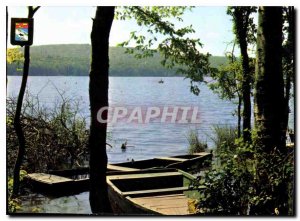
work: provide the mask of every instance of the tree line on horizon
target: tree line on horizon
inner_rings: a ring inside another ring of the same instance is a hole
[[[31,47],[31,59],[30,76],[88,76],[90,67],[90,55],[91,45],[87,44],[69,44],[65,45],[51,45],[35,46]],[[176,73],[176,69],[170,69],[162,66],[161,61],[161,57],[158,52],[151,57],[143,59],[137,59],[131,54],[125,53],[126,48],[120,47],[110,47],[109,56],[115,58],[111,60],[110,69],[110,76],[155,76],[162,77],[183,76],[179,73]],[[7,67],[8,75],[13,76],[20,76],[22,72],[21,73],[22,66],[21,62],[9,63]],[[212,67],[216,68],[227,63],[226,57],[222,56],[210,56],[210,62]],[[20,49],[21,53],[22,49]]]

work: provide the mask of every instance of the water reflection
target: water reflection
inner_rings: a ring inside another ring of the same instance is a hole
[[[36,213],[59,214],[91,214],[89,202],[89,192],[84,192],[79,194],[71,196],[66,196],[55,198],[48,196],[44,196],[37,193],[33,193],[26,196],[23,196],[20,198],[22,202],[21,210],[17,212],[24,213]]]

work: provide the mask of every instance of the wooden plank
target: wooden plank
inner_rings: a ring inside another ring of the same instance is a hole
[[[185,199],[179,200],[177,202],[173,201],[165,201],[165,203],[163,202],[154,204],[150,204],[150,208],[151,207],[159,209],[176,208],[187,208],[188,206],[188,201],[185,197]]]
[[[181,199],[175,198],[164,198],[164,199],[160,201],[159,200],[155,200],[148,198],[150,199],[142,199],[143,197],[139,198],[138,198],[140,203],[143,204],[147,204],[148,202],[150,206],[165,206],[166,204],[171,206],[172,205],[177,205],[184,201],[186,201],[186,198],[179,198]]]
[[[198,152],[200,153],[196,153],[192,154],[195,155],[198,156],[196,155],[200,156],[204,156],[211,155],[211,153],[205,152]]]
[[[162,198],[166,198],[166,197],[170,198],[174,197],[172,198],[181,197],[186,197],[184,194],[180,193],[178,194],[162,195],[149,196],[145,197],[140,197],[140,199],[149,199],[158,200],[162,200]]]
[[[128,179],[132,179],[149,178],[158,177],[173,176],[177,176],[182,175],[181,173],[177,172],[165,172],[161,173],[149,173],[135,174],[117,175],[111,175],[107,176],[107,179],[110,180],[115,180]]]
[[[170,195],[158,196],[162,198],[158,201],[159,198],[153,197],[147,197],[133,198],[132,200],[134,203],[139,205],[143,207],[157,212],[166,215],[187,215],[189,214],[188,205],[188,199],[185,195],[181,194],[174,194]],[[178,197],[180,197],[180,200],[178,200]]]
[[[121,176],[131,174],[153,174],[160,173],[173,172],[177,172],[177,170],[172,168],[155,169],[151,168],[148,168],[146,169],[134,171],[112,171],[108,173],[107,172],[107,176]]]
[[[153,196],[140,197],[141,199],[155,201],[159,201],[170,200],[183,199],[187,197],[183,194],[173,194],[169,195],[171,194],[167,195]]]
[[[137,171],[141,169],[139,169],[126,167],[120,166],[115,165],[107,164],[107,169],[121,171]]]
[[[156,211],[162,214],[167,215],[188,215],[190,214],[188,210],[188,207],[185,208],[185,207],[181,208],[167,208],[159,209],[159,207]]]
[[[172,188],[156,189],[147,190],[133,191],[122,192],[124,193],[121,193],[125,196],[144,195],[142,194],[144,194],[163,193],[169,192],[186,191],[190,188],[187,187],[176,187]]]
[[[179,162],[183,162],[187,160],[187,159],[180,158],[166,157],[159,157],[154,159],[166,160]]]
[[[163,195],[150,196],[146,197],[140,197],[146,200],[148,199],[160,201],[166,199],[164,198],[173,199],[178,199],[187,197],[182,193],[178,193],[180,194],[171,194],[165,195],[167,194]]]
[[[68,178],[54,175],[42,173],[32,173],[27,175],[28,178],[33,180],[36,181],[48,184],[54,184],[68,182],[72,182],[73,180]]]
[[[163,214],[168,215],[187,215],[191,213],[189,213],[188,204],[188,200],[186,197],[186,200],[181,202],[176,205],[170,206],[171,205],[160,206],[156,207],[155,210]]]
[[[160,208],[168,208],[179,207],[183,207],[181,206],[187,204],[187,200],[185,196],[185,198],[177,199],[178,198],[173,199],[169,199],[165,198],[164,201],[160,201],[146,200],[141,200],[139,201],[141,205],[147,205],[151,207]]]
[[[211,155],[211,153],[205,152],[200,152],[196,153],[184,155],[180,155],[174,156],[171,157],[177,158],[188,159],[192,159],[200,156],[204,156]]]

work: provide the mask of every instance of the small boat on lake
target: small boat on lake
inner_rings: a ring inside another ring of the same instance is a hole
[[[89,167],[83,167],[81,168],[62,170],[53,170],[46,173],[32,173],[27,175],[27,181],[32,185],[33,189],[39,192],[44,192],[53,195],[66,195],[80,192],[87,191],[89,187]],[[146,169],[156,169],[171,168],[180,169],[192,173],[196,173],[200,170],[209,166],[211,162],[212,157],[211,153],[204,152],[194,153],[196,154],[179,155],[168,157],[160,157],[151,159],[134,161],[112,164],[107,164],[107,170],[108,174],[115,172],[131,172],[142,171]]]
[[[161,84],[165,82],[161,79],[157,82]]]
[[[126,215],[192,215],[195,211],[190,209],[189,205],[193,199],[197,199],[199,196],[199,191],[205,187],[198,187],[195,189],[191,184],[195,181],[195,177],[190,174],[180,170],[174,169],[159,169],[157,170],[145,170],[130,172],[113,172],[107,175],[108,193],[112,208],[115,214]]]

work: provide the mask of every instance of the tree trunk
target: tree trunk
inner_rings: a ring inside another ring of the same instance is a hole
[[[241,136],[241,107],[242,99],[240,95],[238,97],[238,138],[242,137]]]
[[[13,183],[13,192],[12,194],[14,198],[19,193],[20,179],[20,171],[24,156],[25,152],[26,142],[22,128],[20,119],[23,101],[24,96],[29,72],[30,60],[30,46],[25,46],[24,53],[24,59],[23,74],[21,86],[17,102],[16,111],[14,119],[14,126],[18,140],[19,144],[19,148],[14,168],[13,175],[14,182]],[[35,13],[39,8],[40,7],[36,7],[34,10],[32,6],[29,6],[28,11],[28,18],[33,18],[33,17]]]
[[[251,141],[251,95],[250,97],[251,88],[250,83],[251,85],[250,78],[249,58],[248,55],[247,50],[247,46],[246,37],[240,44],[242,60],[243,74],[242,90],[243,100],[243,137],[244,141]]]
[[[276,146],[280,151],[285,152],[285,136],[282,124],[284,113],[284,88],[282,68],[282,7],[259,7],[259,14],[258,28],[257,41],[257,50],[256,73],[255,96],[255,120],[259,138],[263,147],[265,152],[271,152]]]
[[[23,101],[24,96],[26,87],[29,69],[30,57],[30,48],[29,46],[25,46],[24,58],[25,58],[24,62],[23,73],[22,81],[20,90],[17,102],[16,111],[14,119],[14,126],[18,140],[19,144],[19,148],[14,168],[13,181],[14,179],[13,186],[13,196],[14,196],[18,195],[19,191],[20,179],[20,170],[23,160],[25,152],[26,141],[25,140],[24,134],[22,129],[21,122],[20,118]]]
[[[255,95],[255,117],[258,139],[258,147],[263,152],[269,154],[277,154],[273,150],[277,149],[284,154],[286,153],[285,138],[285,131],[283,127],[284,111],[284,106],[285,102],[284,97],[284,86],[282,68],[282,42],[283,38],[282,31],[282,25],[283,21],[282,16],[282,7],[259,7],[259,14],[257,38],[257,49],[256,72]],[[263,208],[252,208],[257,211],[262,210],[273,212],[276,207],[279,211],[281,215],[287,215],[288,211],[288,195],[287,191],[288,187],[287,181],[283,181],[275,188],[269,190],[272,195],[272,200],[267,203]],[[259,179],[261,180],[262,184],[267,186],[269,181],[264,181],[265,176],[260,174]],[[273,165],[280,167],[281,165]]]
[[[244,141],[251,141],[251,94],[250,96],[251,88],[251,80],[249,64],[249,59],[247,49],[248,46],[247,39],[248,24],[250,11],[250,7],[248,7],[249,13],[245,15],[243,13],[246,9],[237,7],[234,12],[234,20],[236,27],[236,33],[241,53],[242,66],[243,70],[242,90],[243,108],[243,137]]]
[[[107,165],[106,142],[107,124],[98,122],[97,119],[97,114],[100,109],[108,106],[109,69],[109,39],[110,31],[114,16],[114,7],[97,7],[95,18],[93,21],[93,25],[91,35],[92,54],[90,76],[89,91],[91,115],[91,121],[89,141],[90,159],[90,204],[92,212],[98,214],[111,213],[111,209],[108,198],[106,178]],[[107,112],[103,112],[102,119],[107,119]]]

